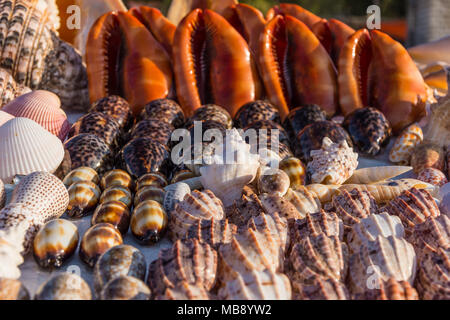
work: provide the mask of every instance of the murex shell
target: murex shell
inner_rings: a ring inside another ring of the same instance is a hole
[[[64,272],[56,275],[51,278],[42,284],[38,289],[35,296],[35,300],[91,300],[92,296],[91,291],[88,284],[79,276],[73,273]]]
[[[90,113],[95,112],[99,112],[109,116],[113,118],[119,125],[123,129],[127,129],[131,124],[133,120],[133,115],[129,103],[124,99],[122,97],[113,95],[101,99],[95,102],[94,103],[89,111]]]
[[[32,120],[25,118],[14,118],[0,127],[0,177],[5,183],[9,183],[15,175],[19,174],[24,175],[37,171],[44,171],[52,173],[59,167],[64,157],[64,148],[60,139],[59,139]]]
[[[247,103],[241,107],[237,113],[234,118],[234,126],[240,128],[244,128],[250,125],[255,122],[262,120],[269,120],[280,124],[280,116],[278,110],[274,105],[267,101],[258,100]]]
[[[27,87],[16,82],[12,76],[6,69],[0,68],[0,110],[2,106],[10,102],[16,98],[31,91],[31,89]],[[3,122],[0,120],[0,126]],[[0,115],[0,119],[3,118]]]
[[[71,138],[77,135],[82,134],[93,134],[97,136],[103,140],[108,146],[113,147],[117,141],[121,132],[119,125],[112,117],[102,113],[98,112],[90,113],[83,116],[75,122],[70,130],[68,137]]]
[[[42,89],[51,91],[59,96],[64,107],[82,110],[86,108],[88,104],[87,77],[86,70],[82,63],[82,57],[73,47],[59,39],[50,20],[52,16],[47,1],[31,1],[21,0],[15,1],[5,0],[0,3],[1,21],[0,27],[1,33],[0,50],[2,54],[0,58],[0,66],[11,73],[17,82],[34,89]]]
[[[307,171],[310,177],[311,183],[336,184],[338,185],[343,183],[352,176],[354,171],[358,165],[358,154],[354,152],[352,148],[348,146],[346,141],[339,143],[333,143],[331,139],[325,136],[321,148],[318,150],[312,150],[310,153],[311,160],[307,165]]]
[[[421,127],[417,124],[412,124],[402,131],[402,132],[397,138],[389,153],[389,160],[394,163],[397,163],[403,165],[408,165],[409,163],[415,147],[422,142],[423,138],[423,133]]]
[[[28,118],[36,122],[51,133],[55,135],[63,141],[67,135],[67,134],[70,129],[70,124],[64,111],[60,109],[61,103],[59,97],[55,94],[51,92],[42,90],[38,90],[20,96],[3,107],[2,110],[11,114],[16,117],[21,117]]]

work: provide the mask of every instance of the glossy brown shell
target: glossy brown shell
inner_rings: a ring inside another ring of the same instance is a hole
[[[258,137],[258,143],[261,144],[261,139],[268,144],[271,143],[272,130],[279,130],[278,138],[278,142],[287,146],[289,146],[289,141],[288,134],[280,124],[270,120],[260,120],[250,124],[246,127],[244,129],[246,132],[252,129],[256,130],[256,133]],[[266,130],[266,134],[263,134],[262,130]]]
[[[141,176],[140,176],[138,180],[137,179],[136,189],[139,190],[145,187],[150,186],[154,187],[163,188],[167,186],[168,184],[167,180],[165,176],[159,172],[155,172],[157,173],[148,173]]]
[[[129,104],[126,100],[119,96],[115,95],[111,95],[94,102],[89,112],[99,112],[112,117],[119,125],[122,129],[127,130],[130,126],[133,121],[133,116],[132,111]]]
[[[317,105],[305,105],[307,106],[298,107],[291,110],[283,122],[283,126],[287,132],[291,140],[295,140],[295,138],[301,130],[307,126],[313,123],[321,121],[326,121],[327,119],[326,113]]]
[[[267,120],[279,123],[281,122],[279,113],[277,108],[272,104],[268,101],[262,100],[257,100],[252,102],[247,103],[242,106],[237,113],[234,118],[234,126],[238,128],[244,128],[251,125],[252,123],[263,120]]]
[[[82,133],[89,134],[95,134],[105,142],[108,146],[113,147],[117,144],[119,136],[121,132],[119,125],[111,116],[98,112],[90,113],[83,116],[78,120],[73,125],[69,132],[68,137],[69,139],[74,136]]]
[[[175,101],[168,99],[158,99],[151,102],[145,105],[140,115],[141,119],[156,119],[164,121],[170,124],[176,128],[182,127],[185,121],[185,117],[183,111],[179,105]]]
[[[135,183],[133,179],[126,171],[119,169],[115,169],[110,171],[109,171],[104,174],[100,182],[100,185],[103,190],[113,186],[123,186],[133,191],[135,187]]]
[[[152,119],[147,119],[139,122],[131,129],[129,136],[129,140],[140,138],[149,138],[160,143],[164,145],[169,145],[171,139],[171,135],[174,128],[172,125],[162,120]]]
[[[95,225],[101,223],[108,223],[112,225],[119,230],[122,235],[125,235],[127,232],[129,227],[131,215],[129,210],[127,206],[122,202],[113,200],[98,205],[92,217],[91,221],[91,225]]]

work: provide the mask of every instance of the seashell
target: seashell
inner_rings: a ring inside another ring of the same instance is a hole
[[[177,182],[179,183],[173,184],[165,188],[165,193],[163,203],[165,209],[169,214],[175,209],[176,205],[182,201],[186,195],[190,193],[190,187],[186,184],[182,182]]]
[[[145,174],[152,172],[160,172],[166,176],[170,171],[170,154],[166,148],[166,146],[149,138],[138,138],[132,140],[124,146],[120,152],[119,157],[122,167],[126,171],[135,178],[141,177]]]
[[[210,300],[209,294],[205,288],[201,286],[198,286],[190,284],[187,282],[183,281],[175,288],[167,288],[164,293],[156,297],[155,300]]]
[[[414,188],[427,190],[429,192],[435,197],[438,197],[438,192],[439,187],[433,185],[423,181],[415,179],[407,178],[403,178],[405,179],[390,180],[382,181],[374,183],[375,185],[386,186],[392,186],[399,187],[404,190],[407,190],[414,187]]]
[[[381,149],[388,144],[390,137],[392,134],[392,129],[388,121],[382,112],[374,108],[368,107],[357,109],[346,116],[343,126],[349,133],[355,146],[362,154],[374,156],[380,153]]]
[[[312,194],[312,195],[318,199],[319,199],[322,204],[327,204],[332,201],[332,197],[335,195],[339,194],[339,188],[342,186],[337,186],[318,184],[309,184],[309,185],[297,187],[296,190],[305,190]]]
[[[448,178],[450,179],[450,147],[447,147],[448,151],[447,149],[446,157],[447,173]]]
[[[0,111],[0,126],[1,126],[10,120],[14,118],[14,116],[8,113],[1,110]]]
[[[300,219],[304,217],[303,212],[299,212],[296,207],[289,199],[296,196],[288,189],[287,197],[283,198],[276,195],[266,194],[262,194],[259,198],[261,206],[263,209],[263,211],[269,214],[276,212],[280,214],[285,218],[289,220],[290,219]]]
[[[0,178],[0,211],[3,208],[6,202],[6,192],[4,184]]]
[[[81,240],[79,252],[81,260],[86,263],[89,267],[93,267],[100,256],[109,249],[115,246],[121,245],[123,242],[120,232],[111,225],[107,223],[101,223],[92,226],[86,231]]]
[[[130,139],[143,138],[149,138],[160,143],[164,145],[168,145],[171,141],[171,137],[174,127],[170,124],[162,120],[152,119],[146,119],[139,122],[132,128],[129,135]]]
[[[89,181],[97,185],[100,181],[99,177],[96,171],[93,169],[89,167],[78,167],[67,174],[63,181],[64,185],[68,188],[69,187],[73,184],[77,182],[84,181]]]
[[[38,231],[33,241],[33,253],[36,261],[42,268],[58,268],[74,254],[78,244],[79,236],[77,228],[74,224],[67,220],[63,219],[56,219],[48,222]]]
[[[232,239],[233,235],[237,233],[237,226],[229,222],[228,219],[218,220],[214,219],[208,220],[200,220],[190,226],[186,234],[185,239],[197,239],[199,242],[208,244],[215,249],[217,249],[223,244],[230,243]]]
[[[99,137],[93,134],[82,134],[75,136],[65,142],[65,148],[69,151],[72,164],[72,170],[81,167],[89,167],[95,170],[100,174],[109,170],[112,169],[111,159],[112,157],[112,151],[104,141]]]
[[[284,120],[283,125],[292,141],[296,139],[295,138],[299,133],[302,130],[307,126],[316,122],[322,121],[326,121],[327,119],[326,113],[317,105],[308,105],[292,109]]]
[[[89,113],[81,117],[78,121],[74,123],[68,135],[69,139],[77,135],[82,134],[93,134],[97,136],[103,140],[108,146],[113,147],[117,145],[119,136],[121,132],[119,125],[112,117],[105,114],[98,112],[93,113]]]
[[[397,281],[407,281],[412,285],[416,274],[416,255],[412,245],[404,239],[391,236],[387,237],[378,236],[375,241],[370,241],[360,247],[358,251],[351,255],[349,261],[349,288],[353,294],[364,293],[365,289],[371,281],[377,280],[386,281],[391,278]]]
[[[164,204],[165,190],[157,187],[148,186],[141,189],[135,194],[134,199],[134,205],[135,207],[139,205],[142,202],[150,200],[153,200],[163,205]]]
[[[262,213],[258,216],[254,217],[249,220],[248,224],[248,228],[249,228],[267,235],[268,238],[272,238],[278,242],[278,246],[285,252],[287,251],[290,240],[289,236],[288,227],[288,223],[286,219],[280,217],[280,215],[276,213],[270,215]]]
[[[294,189],[305,184],[306,178],[306,166],[302,163],[300,159],[293,157],[289,157],[282,160],[279,164],[279,168],[285,172],[286,172],[290,180],[290,187]]]
[[[331,278],[337,281],[342,281],[346,278],[347,270],[348,250],[347,245],[335,236],[328,237],[324,233],[310,234],[304,238],[298,243],[294,245],[289,257],[289,261],[293,280],[302,283],[311,283],[314,277],[320,276],[326,278]]]
[[[135,186],[134,180],[131,177],[126,171],[119,169],[114,169],[105,173],[100,182],[100,185],[103,190],[113,186],[122,186],[127,188],[130,190],[134,190]]]
[[[219,290],[218,295],[220,299],[225,300],[291,300],[291,286],[288,278],[284,274],[276,273],[269,269],[264,270],[251,270],[242,274],[238,273],[232,280],[226,282],[223,287]]]
[[[64,141],[70,129],[70,124],[64,111],[60,109],[61,103],[59,97],[55,94],[51,92],[42,90],[38,90],[20,96],[3,107],[1,110],[7,112],[16,117],[22,117],[31,119],[56,136],[62,141]]]
[[[430,193],[425,190],[421,190],[414,188],[409,189],[411,190],[407,190],[390,202],[385,209],[390,214],[399,216],[406,229],[412,228],[416,225],[425,221],[427,217],[436,217],[440,215],[440,213],[437,205]]]
[[[397,138],[389,153],[389,160],[394,163],[397,163],[403,165],[408,165],[412,156],[414,148],[422,142],[423,138],[423,133],[421,128],[416,122],[403,130]]]
[[[185,117],[183,111],[179,105],[175,101],[168,99],[158,99],[151,102],[145,105],[140,115],[141,119],[156,119],[160,120],[165,121],[171,125],[176,128],[182,127],[185,121]]]
[[[358,154],[354,152],[352,148],[347,145],[345,140],[341,144],[333,143],[331,139],[325,137],[323,141],[321,149],[317,150],[312,150],[310,153],[311,160],[307,165],[307,169],[311,182],[314,183],[333,184],[338,185],[344,183],[348,178],[352,176],[354,171],[358,165]]]
[[[434,168],[443,171],[444,169],[444,159],[445,157],[443,148],[438,145],[426,142],[423,142],[415,147],[412,154],[411,161],[411,165],[415,173],[418,174],[425,168]]]
[[[429,118],[429,122],[424,132],[424,140],[432,143],[437,145],[442,148],[447,147],[449,143],[450,139],[450,131],[448,119],[450,118],[450,99],[445,99],[440,103],[431,108],[431,114]]]
[[[180,239],[184,238],[189,227],[198,221],[215,219],[216,220],[220,220],[224,218],[225,214],[223,205],[220,199],[215,196],[209,189],[202,192],[195,190],[188,194],[186,194],[181,202],[175,205],[175,209],[171,212],[170,223],[171,239]]]
[[[10,102],[16,98],[31,91],[31,89],[15,81],[9,71],[4,69],[5,68],[0,68],[0,109],[4,105]],[[1,120],[0,123],[1,126]]]
[[[97,294],[99,295],[101,291],[109,281],[120,276],[130,276],[143,281],[145,280],[146,268],[146,264],[145,257],[140,250],[132,246],[124,244],[112,247],[100,256],[94,267],[93,276],[94,288]]]
[[[108,223],[112,225],[120,231],[123,236],[127,233],[130,223],[131,215],[129,210],[127,206],[123,202],[119,201],[112,200],[101,204],[97,207],[92,217],[91,221],[91,225],[94,225],[102,223]]]
[[[448,282],[450,271],[450,250],[442,248],[438,248],[436,252],[428,249],[423,252],[422,257],[419,262],[419,267],[418,278],[416,284],[416,286],[421,298],[425,300],[448,300],[450,297],[450,290],[448,286]]]
[[[88,113],[96,113],[98,112],[109,116],[113,118],[118,124],[122,129],[128,129],[133,121],[133,115],[129,104],[126,100],[119,96],[115,95],[111,95],[103,98],[94,102]]]
[[[35,296],[35,300],[91,300],[92,296],[91,291],[87,283],[79,276],[73,273],[64,272],[56,275],[52,277],[41,285],[37,291]]]
[[[165,177],[160,173],[149,173],[140,177],[137,181],[137,185],[136,189],[138,190],[143,188],[147,186],[152,186],[161,188],[165,188],[168,184],[168,183]]]
[[[307,190],[303,188],[299,188],[295,190],[289,189],[284,198],[292,203],[295,207],[302,217],[309,213],[319,212],[321,208],[320,200]]]
[[[284,145],[289,146],[289,138],[287,133],[284,129],[280,124],[270,120],[259,120],[261,121],[254,122],[244,128],[245,135],[247,136],[246,139],[258,138],[258,145],[271,143],[275,141],[279,143]],[[253,146],[254,141],[249,143]]]
[[[157,259],[150,264],[149,269],[147,282],[153,294],[157,296],[163,294],[167,288],[174,289],[183,282],[202,287],[209,291],[214,286],[216,281],[217,261],[217,252],[205,243],[201,243],[194,239],[188,240],[177,240],[171,248],[161,250]]]
[[[332,202],[333,209],[336,213],[343,221],[345,226],[348,227],[360,222],[362,219],[366,218],[372,214],[376,214],[378,211],[378,207],[375,198],[369,192],[365,191],[361,191],[357,189],[354,189],[350,191],[345,190],[341,190],[339,195],[334,196]]]
[[[269,193],[277,195],[281,197],[285,195],[290,185],[290,181],[289,177],[283,170],[274,168],[264,167],[260,172],[257,179],[257,183],[258,189],[260,193]]]
[[[30,300],[30,296],[29,292],[25,286],[18,280],[4,278],[0,278],[0,301],[11,300]]]
[[[417,254],[419,258],[423,257],[425,250],[428,250],[436,252],[440,248],[446,250],[450,249],[450,218],[447,216],[442,214],[442,215],[435,217],[429,217],[422,223],[418,224],[414,227],[414,231],[412,235],[409,239],[414,246]]]
[[[351,300],[347,289],[341,282],[336,280],[332,278],[324,278],[320,276],[314,276],[311,281],[307,284],[296,281],[293,281],[292,284],[293,289],[297,294],[297,299],[302,300]]]
[[[290,148],[285,144],[278,141],[277,140],[276,136],[274,136],[274,143],[272,143],[272,137],[266,139],[268,140],[263,140],[253,133],[252,133],[251,129],[245,132],[244,134],[251,137],[255,137],[252,139],[250,139],[251,152],[255,154],[259,155],[261,165],[273,167],[277,167],[282,160],[293,157],[293,154]],[[262,145],[260,145],[258,140],[262,140]]]
[[[366,168],[358,169],[354,171],[352,176],[343,183],[345,184],[370,184],[387,180],[393,178],[410,171],[413,167],[405,166],[382,166],[378,167],[370,167]]]
[[[156,243],[161,239],[165,232],[168,222],[167,214],[161,204],[153,200],[149,200],[140,203],[134,210],[131,219],[130,228],[133,235],[141,244],[148,245]]]
[[[70,154],[67,149],[64,148],[64,155],[62,163],[60,165],[54,173],[55,176],[62,180],[71,170],[72,162],[71,164]]]
[[[112,280],[107,283],[101,292],[100,297],[101,300],[150,300],[151,293],[149,288],[147,286],[143,281],[130,276],[125,275],[121,275],[112,279]]]
[[[86,215],[94,210],[98,203],[100,198],[101,192],[100,188],[92,182],[88,181],[79,181],[71,185],[68,190],[69,196],[69,204],[67,209],[67,213],[69,217],[74,218],[80,218]]]
[[[25,221],[9,228],[5,230],[0,230],[0,258],[2,263],[0,265],[0,277],[8,279],[16,279],[20,278],[21,272],[18,266],[25,262],[21,254],[24,250],[24,238],[30,245],[32,237],[37,230],[33,225]],[[31,234],[28,240],[27,237]],[[21,218],[25,217],[23,214]]]
[[[213,121],[221,124],[227,129],[231,129],[233,124],[232,119],[230,115],[227,110],[220,106],[213,104],[206,104],[195,110],[193,114],[186,123],[184,127],[188,127],[194,123],[194,121]]]
[[[258,121],[264,120],[268,120],[277,123],[281,122],[279,113],[277,108],[272,104],[269,101],[257,100],[245,104],[239,109],[234,118],[234,126],[238,128],[245,128]]]
[[[393,278],[389,278],[386,282],[379,279],[375,285],[375,289],[366,289],[364,293],[360,294],[356,294],[354,298],[356,300],[419,300],[418,294],[415,288],[411,286],[410,282],[404,281],[397,281]]]
[[[230,222],[239,226],[247,226],[248,222],[252,217],[256,217],[261,213],[265,211],[261,202],[257,195],[250,188],[246,186],[243,191],[241,198],[234,202],[233,206],[226,208],[226,216],[230,221]]]
[[[441,201],[439,206],[440,212],[444,215],[446,215],[450,217],[450,194],[446,194]]]
[[[331,194],[337,188],[341,191],[345,190],[349,192],[355,189],[361,192],[367,192],[375,199],[376,203],[384,203],[388,202],[398,196],[404,191],[411,188],[407,184],[403,184],[398,186],[382,185],[372,184],[368,185],[350,184],[345,184],[340,186],[330,186]]]
[[[344,141],[347,141],[347,145],[351,147],[353,146],[349,135],[342,127],[330,121],[317,121],[303,128],[296,137],[293,143],[295,156],[299,158],[306,163],[310,162],[312,158],[309,153],[313,150],[321,150],[323,143],[323,138],[328,137],[334,144],[340,144]]]
[[[16,174],[26,175],[36,171],[44,171],[53,173],[60,165],[64,157],[64,149],[60,140],[32,120],[25,118],[14,118],[0,127],[0,163],[2,164],[0,168],[0,177],[5,183],[9,183]]]
[[[116,185],[105,189],[101,195],[99,203],[101,204],[106,203],[112,201],[119,201],[123,203],[128,207],[130,208],[133,202],[132,194],[131,193],[129,189],[123,186]]]
[[[170,184],[174,184],[178,182],[180,182],[191,179],[196,177],[195,173],[194,173],[190,170],[183,164],[175,169],[172,174],[172,178],[170,182]]]
[[[448,181],[444,173],[441,171],[437,169],[433,168],[426,168],[419,172],[417,179],[436,186],[440,187],[447,183],[448,183]]]
[[[385,212],[378,214],[372,214],[365,218],[361,219],[359,223],[353,225],[350,231],[347,235],[347,242],[351,251],[354,252],[358,252],[361,246],[366,246],[368,242],[375,241],[378,236],[387,237],[391,236],[399,238],[402,238],[406,235],[401,221],[399,217],[390,215]]]

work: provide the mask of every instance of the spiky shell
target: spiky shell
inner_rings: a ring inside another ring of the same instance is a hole
[[[5,105],[13,100],[18,97],[31,91],[31,89],[27,87],[16,82],[12,76],[6,69],[0,68],[0,109]]]
[[[366,245],[370,241],[375,241],[378,236],[386,237],[391,236],[402,238],[405,236],[403,225],[399,217],[390,215],[385,212],[378,214],[370,214],[367,218],[361,219],[359,223],[353,225],[347,236],[347,242],[351,251],[357,252],[361,246]]]
[[[18,280],[4,278],[0,278],[0,300],[4,301],[5,300],[30,300],[30,295],[26,287]]]
[[[294,189],[305,184],[306,178],[306,169],[305,165],[301,161],[301,160],[294,157],[290,157],[282,160],[279,165],[280,169],[287,173],[290,180],[290,187]]]
[[[119,96],[112,95],[101,99],[95,102],[94,103],[89,111],[90,112],[99,112],[107,115],[112,117],[119,125],[123,129],[128,129],[130,126],[133,120],[132,112],[129,104],[126,100]]]
[[[186,239],[196,239],[200,242],[204,242],[208,244],[217,250],[220,245],[231,242],[233,235],[237,233],[237,226],[229,222],[228,219],[216,220],[214,218],[210,220],[200,220],[190,226],[186,234]]]
[[[312,183],[337,184],[342,184],[353,175],[354,170],[358,167],[358,154],[354,152],[352,148],[348,146],[346,140],[339,144],[335,143],[327,137],[325,137],[320,150],[312,150],[310,153],[311,160],[307,165],[307,171]]]
[[[40,286],[37,291],[35,296],[35,300],[91,300],[92,296],[91,291],[88,284],[79,276],[73,273],[64,272],[56,275],[49,279]]]
[[[68,188],[69,187],[74,183],[80,181],[90,181],[96,184],[100,182],[99,176],[95,170],[89,167],[78,167],[70,172],[65,176],[63,181],[64,185]]]
[[[413,168],[412,167],[406,166],[383,166],[379,167],[371,167],[359,169],[355,170],[350,178],[343,183],[347,184],[370,184],[387,180],[396,177],[409,171]]]
[[[292,281],[292,286],[295,293],[294,298],[301,300],[349,300],[350,298],[349,294],[347,289],[343,283],[332,278],[324,278],[320,276],[316,276],[307,284],[296,281]]]
[[[70,130],[68,135],[69,139],[77,135],[82,134],[93,134],[97,136],[103,140],[108,146],[113,147],[118,143],[118,139],[121,132],[119,124],[112,117],[102,113],[98,112],[90,113],[83,116],[75,122]]]
[[[441,171],[437,169],[433,168],[425,168],[418,174],[417,179],[436,186],[440,187],[447,183],[448,183],[448,181],[444,173]]]
[[[351,255],[349,261],[349,286],[353,294],[363,293],[367,289],[375,288],[379,280],[386,281],[391,277],[398,281],[407,281],[412,285],[416,274],[416,255],[413,247],[410,243],[403,239],[390,236],[386,237],[378,236],[375,241],[371,241],[364,244],[360,247],[358,251]]]
[[[225,283],[218,293],[219,298],[225,300],[291,300],[291,286],[288,278],[284,274],[276,273],[269,269],[264,270],[253,270],[243,273],[237,273],[233,279]]]
[[[303,188],[299,188],[295,190],[289,189],[284,198],[294,205],[297,210],[300,214],[303,218],[306,214],[311,213],[319,212],[322,207],[319,199],[312,193]]]
[[[166,122],[172,125],[176,128],[181,127],[185,121],[185,117],[182,109],[175,101],[168,99],[158,99],[151,102],[145,105],[140,115],[142,119],[158,119]]]
[[[262,213],[259,216],[251,218],[248,223],[249,228],[264,234],[269,238],[271,237],[277,241],[279,246],[283,252],[283,255],[287,251],[290,240],[289,236],[288,227],[288,223],[286,219],[282,218],[279,214],[275,213],[270,215]]]
[[[345,226],[351,226],[354,224],[359,223],[361,219],[367,218],[369,215],[377,213],[378,207],[374,198],[369,192],[361,191],[355,189],[351,191],[341,190],[340,194],[333,197],[332,203],[333,209],[337,214],[343,221]]]
[[[424,251],[421,259],[420,260],[418,277],[417,282],[417,289],[422,299],[429,300],[446,300],[450,299],[450,289],[448,285],[448,280],[450,276],[450,249],[438,248],[436,252],[428,249]]]
[[[154,300],[209,300],[210,298],[209,294],[206,289],[202,286],[192,285],[187,282],[183,281],[175,288],[167,288],[164,293],[164,294],[156,296]]]
[[[257,100],[247,103],[241,107],[234,117],[234,126],[238,128],[244,128],[250,125],[255,122],[262,120],[269,120],[275,122],[280,123],[280,116],[277,108],[268,101]]]
[[[375,286],[375,288],[371,289],[367,288],[365,292],[361,294],[356,294],[353,299],[360,300],[419,300],[418,294],[415,288],[407,281],[398,281],[393,278],[389,278],[386,282],[379,279]]]
[[[150,264],[149,269],[147,282],[154,295],[159,295],[163,294],[167,288],[173,289],[177,287],[183,282],[198,286],[203,286],[206,290],[210,290],[214,285],[216,281],[217,263],[217,252],[205,243],[201,243],[194,239],[187,240],[177,240],[171,248],[161,250],[158,258]]]
[[[425,250],[437,251],[440,247],[447,250],[450,249],[450,218],[445,215],[441,215],[437,217],[429,217],[422,223],[416,225],[413,234],[410,238],[410,240],[414,246],[417,254],[420,257],[422,257]]]
[[[100,297],[101,300],[150,300],[151,293],[149,289],[145,283],[141,280],[127,275],[122,275],[112,279],[112,280],[107,283],[101,292]]]
[[[416,146],[422,142],[423,138],[423,133],[421,127],[417,124],[412,124],[402,131],[402,132],[397,138],[389,153],[389,160],[394,163],[397,163],[403,165],[409,165],[410,161],[413,151]]]
[[[94,210],[98,203],[100,198],[101,192],[100,188],[92,182],[88,181],[80,181],[71,185],[68,190],[69,196],[68,212],[68,216],[74,218],[80,218],[86,215]]]
[[[428,191],[413,188],[405,191],[399,196],[390,202],[386,208],[386,211],[390,214],[399,216],[406,228],[411,228],[420,223],[424,222],[427,217],[436,217],[440,215],[440,212],[436,203],[431,195]]]
[[[215,196],[209,189],[202,192],[195,190],[188,194],[186,194],[183,201],[177,204],[171,213],[170,222],[170,226],[171,234],[173,239],[180,239],[184,238],[189,227],[202,220],[212,220],[210,219],[220,220],[224,218],[225,214],[223,205],[220,199]]]
[[[418,174],[425,168],[434,168],[443,171],[444,169],[444,157],[445,159],[444,149],[440,146],[436,144],[429,142],[425,141],[415,147],[412,154],[411,161],[411,165],[415,173]]]

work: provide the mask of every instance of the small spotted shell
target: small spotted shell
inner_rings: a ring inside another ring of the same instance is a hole
[[[414,149],[418,144],[422,142],[423,138],[423,134],[422,130],[418,124],[412,124],[405,129],[397,138],[393,146],[390,151],[389,156],[389,160],[394,163],[402,165],[409,165],[411,157]]]
[[[42,284],[37,291],[35,296],[35,300],[91,300],[92,296],[91,291],[87,283],[79,276],[75,274],[64,272],[66,273],[61,273],[51,278]]]
[[[447,183],[448,183],[448,181],[444,173],[441,171],[437,169],[433,168],[424,168],[423,170],[418,173],[417,179],[436,186],[440,187]]]
[[[423,255],[423,257],[419,262],[419,269],[418,278],[416,284],[417,289],[422,299],[427,300],[450,300],[450,289],[448,285],[448,281],[450,274],[450,250],[442,248],[438,248],[434,253],[432,250],[426,249]]]
[[[147,245],[157,243],[162,237],[166,229],[168,222],[167,214],[161,204],[153,200],[149,200],[140,203],[134,210],[131,218],[130,227],[133,236],[142,244]]]
[[[89,167],[78,167],[70,172],[66,175],[63,181],[64,185],[68,188],[73,184],[76,182],[83,181],[89,181],[95,183],[93,184],[98,184],[100,181],[99,177],[96,171],[93,169]]]

